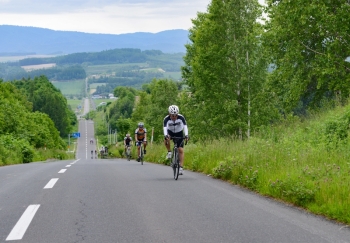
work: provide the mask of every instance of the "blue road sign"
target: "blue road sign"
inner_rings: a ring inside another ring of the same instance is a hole
[[[80,137],[80,133],[78,132],[74,133],[72,133],[72,137],[75,138],[79,138]]]

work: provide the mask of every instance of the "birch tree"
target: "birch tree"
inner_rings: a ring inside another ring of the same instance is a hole
[[[261,7],[257,1],[241,0],[213,0],[208,7],[208,13],[199,13],[197,18],[193,20],[194,27],[190,30],[190,39],[192,43],[186,46],[187,52],[184,59],[186,64],[182,69],[183,77],[190,88],[191,98],[184,99],[195,108],[187,111],[197,120],[196,125],[192,129],[198,136],[211,134],[214,139],[224,136],[235,136],[241,138],[249,135],[250,119],[253,124],[258,124],[258,113],[253,111],[254,116],[249,116],[250,109],[254,109],[254,102],[249,105],[250,99],[253,101],[262,88],[266,67],[262,57],[259,53],[260,45],[259,38],[261,26],[257,21],[261,14]]]

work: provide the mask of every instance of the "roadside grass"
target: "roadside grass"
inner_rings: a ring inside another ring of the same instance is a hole
[[[274,127],[269,127],[257,132],[247,141],[239,141],[227,138],[215,141],[189,143],[185,148],[185,169],[206,174],[249,189],[263,195],[283,201],[305,209],[309,211],[343,223],[350,223],[350,142],[348,136],[348,129],[345,130],[346,134],[341,136],[337,133],[342,126],[343,120],[348,118],[350,107],[346,106],[318,115],[312,115],[309,119],[302,121],[297,119]],[[167,164],[166,155],[166,150],[163,143],[154,143],[148,145],[147,153],[145,157],[146,161],[162,164]],[[339,124],[333,129],[328,129],[335,124]]]
[[[308,119],[303,120],[293,117],[281,124],[262,128],[258,131],[254,131],[250,139],[243,141],[227,138],[212,141],[189,143],[185,146],[185,169],[205,174],[251,190],[262,195],[286,202],[311,212],[346,224],[350,224],[350,142],[349,133],[350,105],[324,112],[309,115]],[[168,165],[166,157],[166,149],[163,142],[148,143],[145,161],[161,164]],[[123,158],[123,142],[119,141],[117,145],[110,145],[109,151],[112,157]],[[136,158],[135,146],[133,146],[132,159]],[[100,113],[97,117],[104,117]],[[169,177],[171,173],[169,168]]]

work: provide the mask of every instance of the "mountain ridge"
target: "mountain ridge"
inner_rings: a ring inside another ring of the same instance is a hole
[[[135,48],[143,50],[159,50],[165,53],[186,53],[185,45],[189,42],[187,30],[178,29],[161,31],[157,33],[143,32],[139,32],[123,34],[99,34],[71,31],[61,31],[48,29],[44,28],[8,25],[0,25],[0,36],[3,36],[0,40],[0,53],[4,54],[9,53],[32,53],[49,55],[52,54],[68,54],[80,52],[95,52],[112,49],[121,48]]]

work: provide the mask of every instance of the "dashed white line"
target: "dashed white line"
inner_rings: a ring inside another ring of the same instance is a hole
[[[80,160],[80,158],[75,161],[71,163],[73,165],[74,164]]]
[[[64,167],[71,167],[71,165],[67,165]]]
[[[6,239],[6,241],[15,240],[21,240],[23,237],[25,233],[35,214],[40,206],[41,205],[38,204],[34,205],[29,205],[23,214]]]
[[[44,188],[44,189],[48,189],[53,188],[53,187],[58,180],[60,178],[54,178],[52,179],[48,182]]]
[[[63,173],[68,169],[62,169],[57,173]]]

